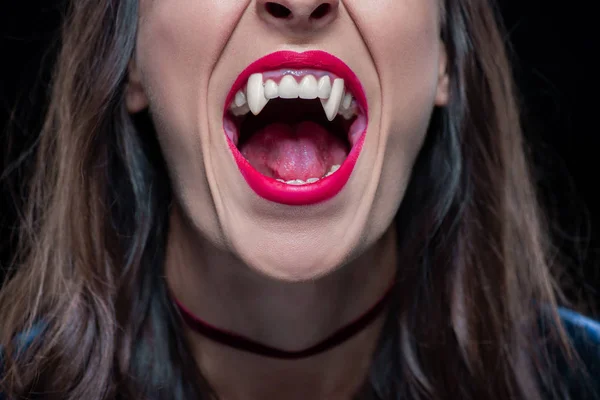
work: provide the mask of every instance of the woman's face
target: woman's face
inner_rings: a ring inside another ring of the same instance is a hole
[[[447,78],[445,74],[445,53],[439,30],[439,6],[436,0],[178,0],[141,0],[136,54],[131,66],[126,105],[132,113],[149,106],[167,163],[177,205],[190,225],[214,245],[234,254],[251,267],[273,277],[299,281],[322,276],[345,264],[374,244],[390,226],[405,193],[415,159],[422,145],[433,108],[447,101]]]

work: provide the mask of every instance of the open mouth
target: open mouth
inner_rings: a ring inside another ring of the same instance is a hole
[[[336,195],[348,181],[363,143],[367,124],[365,95],[357,79],[347,66],[338,59],[324,52],[307,52],[303,53],[279,52],[266,57],[254,63],[239,77],[230,94],[225,109],[223,125],[231,149],[242,173],[251,188],[264,199],[288,205],[302,205],[318,203]]]

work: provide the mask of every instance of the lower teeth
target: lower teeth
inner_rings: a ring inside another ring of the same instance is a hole
[[[322,179],[332,175],[334,173],[340,168],[340,165],[333,165],[327,174],[321,178],[310,178],[306,180],[308,181],[304,181],[300,179],[285,181],[282,179],[277,179],[277,181],[288,184],[289,185],[300,185],[311,184],[316,182]]]

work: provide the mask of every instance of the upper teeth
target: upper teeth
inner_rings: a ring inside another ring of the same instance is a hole
[[[244,115],[251,111],[255,116],[261,112],[271,99],[279,98],[286,99],[314,99],[319,98],[329,121],[333,121],[338,113],[348,120],[355,115],[357,110],[356,103],[351,94],[345,91],[344,79],[336,78],[331,84],[331,78],[326,75],[319,79],[310,74],[303,76],[299,83],[293,75],[284,75],[279,84],[269,78],[265,83],[262,74],[257,73],[250,76],[245,90],[238,91],[230,108],[232,113],[236,116]]]

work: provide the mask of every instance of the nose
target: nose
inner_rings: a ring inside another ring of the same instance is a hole
[[[277,27],[281,29],[291,30],[295,33],[303,33],[309,31],[320,30],[326,27],[334,21],[337,17],[340,0],[277,0],[273,1],[265,0],[257,0],[257,11],[260,18],[269,24]]]

